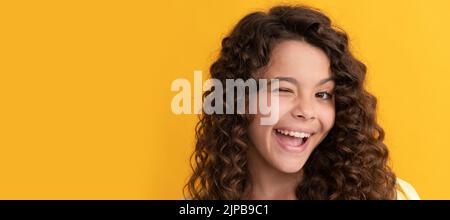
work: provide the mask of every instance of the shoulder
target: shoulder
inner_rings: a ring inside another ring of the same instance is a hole
[[[418,194],[412,185],[407,182],[406,181],[399,178],[397,178],[396,185],[397,196],[397,200],[420,200],[420,198]]]

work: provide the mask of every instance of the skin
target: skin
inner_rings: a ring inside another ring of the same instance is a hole
[[[279,119],[274,125],[260,125],[261,114],[256,115],[249,128],[249,135],[252,145],[247,153],[250,176],[250,180],[246,188],[248,199],[297,199],[295,193],[296,186],[302,181],[302,168],[313,151],[327,135],[334,124],[335,118],[335,103],[333,94],[334,82],[331,78],[330,62],[327,56],[322,50],[303,41],[295,40],[288,40],[278,43],[273,49],[269,63],[264,72],[264,78],[270,79],[279,78],[279,88],[273,88],[269,90],[279,96]],[[294,130],[307,129],[313,132],[306,146],[300,150],[288,150],[278,137],[275,130],[280,128],[289,128]]]

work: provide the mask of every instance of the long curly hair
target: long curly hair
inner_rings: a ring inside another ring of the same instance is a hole
[[[363,88],[366,71],[366,66],[352,55],[349,49],[347,34],[333,25],[328,17],[316,9],[304,6],[276,6],[265,12],[256,12],[249,14],[240,20],[228,36],[223,39],[219,57],[210,68],[211,77],[223,82],[227,79],[244,79],[255,78],[255,74],[267,65],[274,45],[283,40],[294,39],[303,41],[322,49],[328,56],[332,73],[335,80],[335,124],[325,138],[315,149],[303,167],[303,179],[296,189],[297,199],[396,199],[396,177],[388,165],[388,150],[383,141],[385,135],[384,131],[376,121],[376,98]],[[191,157],[191,166],[193,173],[184,189],[184,193],[188,192],[190,199],[222,199],[231,200],[244,198],[246,184],[249,184],[249,173],[247,165],[247,149],[252,145],[248,135],[248,127],[253,117],[247,114],[202,114],[196,127],[196,140],[195,149]],[[204,93],[203,98],[213,91],[209,90]]]

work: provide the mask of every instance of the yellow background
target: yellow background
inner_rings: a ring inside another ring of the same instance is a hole
[[[241,17],[253,10],[265,9],[281,1],[178,1],[0,1],[0,199],[182,199],[181,189],[189,174],[188,158],[193,146],[195,115],[173,115],[170,108],[170,101],[176,93],[170,91],[170,83],[177,78],[193,79],[193,70],[203,70],[205,75],[220,48],[220,40]],[[410,182],[424,199],[450,199],[450,150],[448,129],[450,108],[449,76],[450,2],[442,0],[385,0],[381,1],[339,0],[296,1],[322,9],[341,27],[349,33],[353,52],[368,65],[368,87],[379,99],[379,119],[387,134],[386,142],[391,151],[393,168],[398,176]]]

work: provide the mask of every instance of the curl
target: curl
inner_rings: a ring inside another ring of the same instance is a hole
[[[211,77],[221,80],[240,78],[244,79],[255,78],[255,74],[268,64],[271,50],[280,41],[291,39],[302,40],[322,49],[330,59],[332,72],[335,79],[336,115],[335,124],[327,136],[312,153],[303,168],[303,180],[296,190],[296,194],[299,199],[395,199],[395,175],[387,164],[389,156],[387,147],[383,142],[385,133],[376,120],[376,98],[364,89],[364,81],[366,73],[366,66],[352,55],[349,49],[347,33],[333,26],[330,19],[318,10],[303,6],[277,6],[266,12],[257,12],[249,14],[238,23],[228,36],[223,39],[220,55],[210,68]],[[251,143],[246,131],[252,119],[249,115],[236,115],[202,114],[196,128],[196,143],[194,152],[191,157],[193,173],[185,187],[192,199],[241,199],[245,197],[245,186],[248,182],[248,175],[246,153]],[[205,97],[211,91],[204,93]]]

